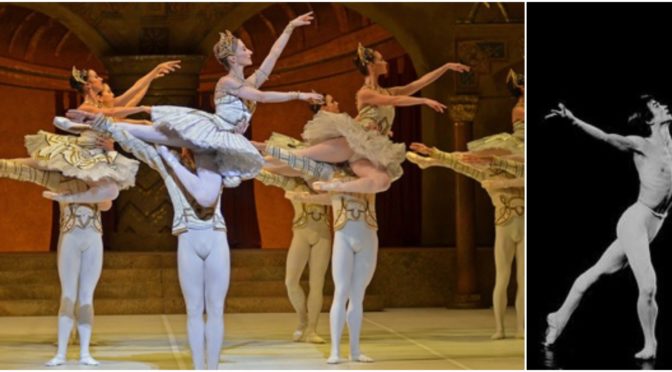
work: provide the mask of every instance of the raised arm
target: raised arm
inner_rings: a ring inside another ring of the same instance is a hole
[[[390,105],[397,107],[402,107],[420,105],[426,105],[438,112],[443,113],[446,108],[446,106],[432,99],[402,95],[385,95],[371,89],[363,88],[357,93],[357,98],[360,105],[371,105],[375,106]]]
[[[547,118],[556,117],[567,119],[573,124],[592,137],[605,142],[613,146],[622,151],[628,151],[641,152],[641,148],[643,141],[642,137],[632,136],[624,136],[611,133],[607,133],[600,129],[577,118],[564,105],[560,103],[557,110],[551,110],[551,113],[545,117]]]
[[[171,167],[183,186],[194,198],[198,204],[206,208],[213,207],[217,201],[222,185],[221,175],[214,171],[197,166],[196,173],[193,173],[181,164],[177,157],[164,146],[158,146],[159,153],[170,167]]]
[[[435,81],[448,71],[451,70],[461,73],[470,71],[470,67],[459,63],[447,63],[442,66],[424,75],[418,79],[404,86],[401,86],[389,88],[390,94],[395,95],[405,95],[409,96],[414,94],[423,88]]]
[[[115,97],[114,102],[115,107],[125,107],[137,105],[143,98],[153,80],[164,76],[180,68],[181,61],[177,60],[173,61],[169,61],[159,64],[147,74],[138,80],[134,85],[121,95],[117,97]]]
[[[246,79],[251,84],[258,89],[269,77],[277,61],[285,48],[292,33],[295,28],[307,25],[309,25],[314,18],[311,11],[296,18],[289,23],[273,45],[270,51],[258,69]]]

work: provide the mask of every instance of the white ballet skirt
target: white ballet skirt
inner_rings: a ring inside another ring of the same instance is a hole
[[[96,142],[99,135],[91,130],[84,130],[80,136],[64,135],[59,135],[43,131],[40,131],[36,134],[25,136],[25,146],[31,158],[38,162],[39,166],[48,170],[61,172],[64,176],[76,178],[85,182],[97,182],[103,180],[115,182],[121,190],[129,188],[135,185],[135,176],[138,170],[139,162],[135,160],[127,158],[115,151],[107,151],[97,146]]]
[[[239,178],[243,180],[253,179],[260,171],[264,163],[263,158],[259,152],[243,134],[248,128],[252,113],[239,97],[227,94],[215,99],[216,113],[213,114],[190,108],[174,106],[152,106],[152,121],[155,127],[168,135],[177,136],[204,152],[215,152],[215,160],[220,174],[225,178]]]
[[[518,121],[513,124],[514,129],[513,134],[506,132],[488,136],[470,142],[466,145],[469,151],[478,151],[492,149],[501,149],[510,151],[512,153],[524,153],[524,142],[525,132],[524,128],[525,126],[523,121]]]
[[[387,135],[392,120],[388,119],[389,111],[385,117],[383,128],[386,133],[373,129],[366,129],[364,125],[370,121],[361,119],[363,110],[360,114],[360,120],[355,120],[346,113],[333,113],[321,110],[305,126],[301,136],[308,144],[313,145],[332,138],[344,137],[355,154],[350,160],[351,162],[362,159],[368,159],[377,167],[385,169],[392,181],[397,180],[404,173],[400,165],[405,159],[405,144],[392,142]],[[394,107],[390,117],[394,116]],[[377,110],[373,116],[379,116]],[[375,120],[377,125],[379,120]]]

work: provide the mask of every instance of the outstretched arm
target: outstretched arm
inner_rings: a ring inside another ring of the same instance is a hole
[[[167,164],[171,167],[183,186],[194,198],[198,204],[206,208],[214,206],[217,201],[222,185],[221,175],[214,171],[199,167],[196,169],[196,173],[193,173],[181,164],[177,157],[164,146],[159,146],[158,151]]]
[[[309,12],[298,17],[290,22],[273,45],[269,53],[262,63],[257,71],[247,78],[247,81],[255,87],[258,88],[268,79],[278,59],[282,53],[294,29],[302,26],[309,25],[314,18],[312,14],[314,12]]]
[[[357,97],[360,104],[377,106],[384,105],[391,105],[397,107],[402,107],[420,105],[426,105],[438,112],[443,113],[446,108],[446,106],[432,99],[402,95],[385,95],[371,89],[364,88],[358,92]]]
[[[252,86],[246,84],[242,84],[227,76],[226,76],[221,79],[219,84],[223,84],[226,91],[243,99],[257,102],[268,103],[272,103],[287,102],[292,100],[315,101],[323,102],[323,95],[315,93],[291,92],[284,92],[262,91]]]
[[[448,71],[451,70],[461,73],[470,71],[470,67],[459,63],[447,63],[442,66],[424,75],[420,78],[404,86],[389,88],[390,93],[393,95],[405,95],[409,96],[414,94],[423,88],[435,81]]]
[[[622,151],[628,151],[641,152],[641,147],[643,140],[641,137],[633,136],[624,136],[611,133],[607,133],[600,129],[577,118],[563,104],[559,104],[557,110],[551,110],[551,114],[547,115],[546,118],[557,117],[568,119],[571,123],[579,128],[592,137],[605,142],[613,146]]]
[[[177,60],[173,61],[168,61],[157,65],[154,69],[137,81],[134,85],[121,95],[117,97],[115,97],[114,102],[115,107],[128,107],[137,105],[143,98],[153,80],[164,76],[180,68],[181,61]]]

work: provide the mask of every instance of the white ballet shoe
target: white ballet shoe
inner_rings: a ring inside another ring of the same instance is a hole
[[[302,329],[298,329],[293,332],[292,337],[293,342],[301,342],[304,337],[304,332]]]
[[[329,357],[326,362],[328,364],[339,364],[344,362],[346,361],[338,356],[333,356],[333,355]]]
[[[52,359],[45,363],[45,366],[49,367],[53,367],[63,365],[66,361],[66,360],[65,356],[56,354]]]
[[[242,180],[240,177],[236,176],[226,176],[222,178],[222,183],[224,187],[229,188],[233,188],[237,187],[241,184]]]
[[[79,364],[82,365],[93,366],[97,366],[101,364],[89,354],[85,355],[83,355],[80,357]]]
[[[557,321],[555,313],[551,313],[547,315],[547,328],[545,334],[545,338],[543,344],[544,346],[549,347],[553,345],[561,334],[564,329],[564,324],[561,324]]]
[[[363,354],[358,355],[360,356],[353,357],[355,356],[350,356],[350,360],[354,362],[365,363],[373,363],[374,361],[374,359]]]
[[[339,180],[333,180],[331,181],[317,181],[312,183],[312,188],[317,191],[333,191],[343,184],[343,182]]]
[[[309,343],[318,344],[325,344],[326,342],[325,340],[314,332],[312,332],[305,336],[305,341]]]

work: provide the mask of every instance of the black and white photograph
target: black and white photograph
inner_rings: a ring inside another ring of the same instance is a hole
[[[672,256],[672,226],[665,221],[672,202],[672,138],[670,134],[672,95],[672,72],[668,55],[670,47],[669,19],[672,4],[610,3],[529,3],[528,8],[528,73],[531,84],[528,113],[528,145],[531,217],[528,221],[528,319],[527,368],[535,369],[670,369],[672,305],[672,276],[666,268]]]

